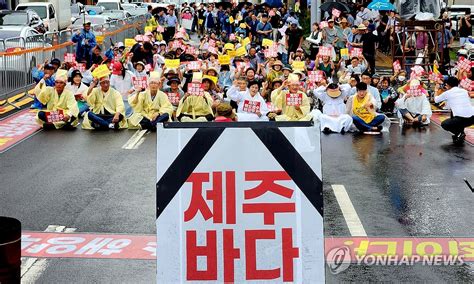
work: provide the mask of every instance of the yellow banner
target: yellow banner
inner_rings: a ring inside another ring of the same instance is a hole
[[[228,50],[227,53],[229,56],[229,57],[234,58],[236,55],[236,50]]]
[[[193,73],[192,82],[201,82],[201,81],[203,77],[203,73],[201,72],[195,72]]]
[[[136,41],[135,40],[130,38],[126,38],[124,42],[125,47],[133,47],[136,43]]]
[[[218,58],[219,64],[222,65],[229,65],[230,63],[230,56],[228,55],[219,55]]]
[[[243,56],[247,54],[246,48],[243,46],[239,48],[236,51],[236,56]]]
[[[227,43],[224,45],[224,49],[227,50],[232,50],[236,47],[233,46],[235,45],[231,43]]]
[[[103,64],[94,69],[94,70],[92,73],[93,77],[98,79],[109,76],[110,72],[111,74],[110,70],[107,65]]]
[[[205,22],[204,21],[203,19],[199,19],[198,22],[199,25],[201,25]]]
[[[178,59],[165,59],[165,66],[168,68],[179,68],[180,64],[180,60]]]
[[[305,62],[301,61],[293,61],[292,66],[294,70],[304,70],[305,68]]]
[[[248,46],[246,45],[250,44],[251,41],[249,37],[245,37],[247,38],[243,39],[242,44],[244,46]]]
[[[104,36],[98,35],[96,37],[96,41],[98,44],[102,44],[104,40]]]
[[[229,23],[232,24],[234,23],[234,19],[231,15],[229,18]]]
[[[262,46],[269,47],[273,46],[273,41],[269,39],[264,38],[262,42]]]
[[[346,48],[340,50],[340,54],[342,58],[347,59],[349,58],[349,50]]]

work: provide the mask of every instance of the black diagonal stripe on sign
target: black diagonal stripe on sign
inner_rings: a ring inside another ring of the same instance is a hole
[[[267,148],[270,152],[292,179],[295,183],[303,192],[308,199],[321,215],[323,218],[323,206],[322,183],[321,179],[319,178],[279,129],[274,127],[270,128],[251,128],[254,132]]]
[[[156,184],[157,214],[157,219],[172,199],[182,186],[222,133],[225,128],[199,128],[196,132]]]

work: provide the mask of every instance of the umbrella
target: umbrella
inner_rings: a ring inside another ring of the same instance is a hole
[[[218,2],[220,3],[216,3],[216,7],[222,6],[225,11],[228,8],[232,8],[233,4],[230,2]]]
[[[321,10],[330,12],[334,9],[336,9],[342,12],[346,12],[348,13],[351,11],[349,7],[343,3],[339,2],[324,2],[320,7]]]
[[[394,11],[396,10],[394,5],[387,0],[374,0],[374,1],[370,3],[367,7],[369,9],[377,10],[382,11]]]

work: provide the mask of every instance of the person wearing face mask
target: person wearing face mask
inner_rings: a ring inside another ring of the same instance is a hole
[[[261,120],[265,121],[269,119],[266,116],[268,109],[267,105],[265,101],[259,92],[260,86],[257,81],[250,81],[247,86],[243,91],[238,81],[234,81],[233,86],[228,90],[227,94],[230,99],[234,101],[238,104],[237,113],[239,121],[257,121]]]
[[[156,127],[157,123],[165,122],[169,120],[173,112],[173,108],[166,94],[159,90],[163,81],[160,77],[160,74],[156,72],[152,72],[150,76],[148,88],[144,91],[128,97],[128,102],[133,109],[133,113],[128,120],[130,129],[145,129],[153,131],[156,131]]]
[[[396,90],[401,87],[405,85],[407,82],[406,76],[406,72],[402,70],[398,72],[397,72],[390,78],[391,86]]]
[[[121,94],[117,91],[110,87],[110,83],[109,76],[107,75],[93,81],[93,82],[89,88],[87,96],[87,102],[90,107],[90,111],[85,114],[82,126],[83,129],[94,130],[92,129],[101,130],[113,129],[115,130],[127,128],[127,121],[125,117],[125,106]]]
[[[54,87],[46,87],[38,94],[37,98],[42,104],[46,106],[45,109],[38,110],[37,117],[37,121],[43,128],[48,129],[72,128],[77,126],[78,122],[79,110],[75,99],[73,93],[65,88],[67,80],[67,71],[60,69],[56,75]],[[52,121],[50,116],[52,112],[63,112],[63,119]],[[50,119],[48,121],[48,115]]]

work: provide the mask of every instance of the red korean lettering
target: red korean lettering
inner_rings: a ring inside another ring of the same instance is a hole
[[[234,282],[234,259],[240,259],[240,249],[234,247],[234,237],[232,229],[223,229],[223,248],[224,270],[224,282]]]
[[[184,213],[184,221],[187,222],[193,219],[196,215],[199,210],[206,221],[212,217],[212,213],[202,196],[202,192],[203,182],[209,182],[209,173],[192,173],[186,182],[192,182],[192,194],[190,204]]]
[[[293,259],[298,258],[299,256],[299,250],[297,247],[293,247],[293,241],[292,228],[282,228],[282,250],[283,272],[283,281],[288,282],[292,282],[294,279],[294,270]]]
[[[275,181],[281,180],[284,181],[291,180],[290,176],[284,171],[259,171],[255,172],[245,172],[245,181],[262,181],[259,185],[251,189],[245,190],[245,199],[253,199],[261,196],[269,191],[287,198],[291,198],[293,194],[293,190],[275,183]]]
[[[197,246],[197,240],[196,231],[186,231],[186,274],[187,280],[217,280],[217,251],[216,230],[206,231],[206,246]],[[198,270],[197,263],[198,256],[206,256],[206,270]]]
[[[235,177],[235,173],[236,172],[232,171],[230,172],[226,172],[226,224],[236,224],[236,196]]]
[[[279,278],[280,274],[280,268],[261,270],[257,269],[257,240],[271,240],[275,239],[275,230],[245,230],[245,254],[246,276],[246,280],[255,280],[274,279]]]

